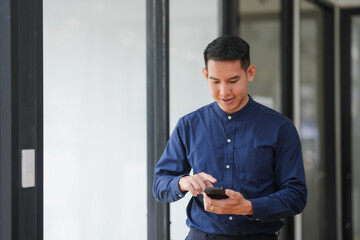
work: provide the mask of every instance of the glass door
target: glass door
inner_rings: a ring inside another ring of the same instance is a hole
[[[241,0],[239,7],[240,19],[239,30],[240,36],[246,40],[251,46],[250,56],[251,64],[255,64],[257,68],[255,80],[249,84],[249,94],[257,101],[280,112],[281,108],[281,43],[281,1],[279,0],[260,1],[246,0]]]
[[[323,101],[323,63],[322,58],[323,54],[322,47],[322,25],[322,12],[320,8],[309,2],[302,0],[300,14],[300,106],[300,133],[303,151],[303,155],[308,191],[308,200],[307,205],[303,213],[303,239],[326,239],[326,229],[325,224],[327,220],[325,213],[325,175],[324,146]]]
[[[342,152],[342,206],[343,220],[342,224],[343,238],[356,240],[360,240],[360,147],[360,73],[359,69],[360,63],[360,9],[350,9],[348,10],[342,10],[341,15],[341,56],[341,112]]]
[[[360,72],[359,68],[360,64],[360,14],[351,16],[351,89],[351,121],[352,135],[351,139],[352,153],[351,159],[352,179],[352,215],[353,237],[354,240],[360,240],[360,147],[359,149],[360,143]]]

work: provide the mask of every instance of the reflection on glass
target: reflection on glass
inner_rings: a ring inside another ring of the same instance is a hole
[[[281,111],[281,88],[280,84],[281,80],[280,55],[281,54],[280,47],[281,26],[280,17],[280,0],[270,0],[266,1],[254,0],[240,0],[240,36],[246,40],[250,44],[251,50],[251,64],[256,65],[257,69],[256,75],[254,81],[249,84],[249,93],[255,100],[276,110]]]
[[[146,122],[145,13],[145,1],[130,1],[44,0],[44,169],[44,239],[53,240],[146,239],[147,234],[146,213]]]
[[[322,13],[320,9],[304,0],[301,3],[301,11],[300,15],[301,31],[300,43],[301,51],[301,87],[300,91],[301,97],[301,117],[300,132],[302,143],[304,163],[308,190],[308,202],[303,214],[303,239],[324,239],[326,222],[325,216],[324,191],[324,183],[325,177],[324,170],[323,147],[323,113],[322,111],[323,107],[322,98],[323,100],[322,83],[323,79],[322,72],[322,32]]]
[[[202,69],[205,65],[203,59],[203,52],[209,42],[210,42],[218,36],[218,0],[184,0],[182,1],[171,1],[170,6],[170,133],[173,130],[179,118],[188,113],[196,109],[213,101],[210,95],[206,81],[202,73]],[[170,205],[171,228],[170,231],[172,240],[183,240],[187,235],[189,230],[186,224],[186,207],[191,195],[187,193],[186,197]],[[204,9],[204,5],[207,11],[199,11],[199,9]]]
[[[359,149],[360,143],[360,73],[359,69],[360,63],[360,16],[354,16],[352,19],[352,23],[351,30],[352,34],[351,45],[351,70],[352,68],[351,77],[351,90],[352,88],[351,97],[352,97],[351,101],[352,125],[352,169],[353,173],[352,192],[353,225],[353,232],[354,240],[360,240],[360,147]]]

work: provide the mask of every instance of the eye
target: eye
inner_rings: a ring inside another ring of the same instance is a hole
[[[233,84],[238,82],[240,80],[231,80],[230,83],[234,83]]]

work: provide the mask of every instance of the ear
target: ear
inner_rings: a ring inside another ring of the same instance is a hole
[[[247,70],[247,77],[249,82],[252,82],[255,76],[256,70],[256,66],[254,65],[250,65]]]
[[[203,68],[202,71],[206,79],[208,80],[208,72],[206,68]]]

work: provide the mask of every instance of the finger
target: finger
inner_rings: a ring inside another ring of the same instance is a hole
[[[215,203],[214,204],[214,199],[210,198],[204,191],[203,195],[203,199],[204,203],[206,203],[208,205],[214,205]]]
[[[201,181],[195,176],[188,176],[180,179],[179,183],[180,187],[180,189],[185,189],[185,190],[190,192],[193,196],[197,196],[198,194],[202,193],[203,189],[203,188],[201,185]]]
[[[190,184],[188,188],[188,190],[195,198],[198,194],[197,192],[194,188],[193,185]]]
[[[203,193],[204,190],[209,184],[208,185],[209,181],[201,181],[198,183],[201,189],[199,190],[202,190],[198,193]]]
[[[205,207],[204,205],[204,209],[209,212],[213,212],[215,208],[215,205],[210,205],[208,203]]]
[[[204,188],[205,188],[205,183],[204,183],[202,178],[197,175],[192,179],[192,181],[193,179],[192,184],[195,190],[198,194],[201,194],[202,193]]]
[[[205,180],[203,176],[198,174],[194,176],[193,180],[194,180],[193,184],[195,189],[199,194],[203,192],[203,191],[207,186],[209,182],[208,180]]]
[[[217,182],[217,179],[216,179],[212,176],[209,174],[202,172],[198,175],[201,175],[202,176],[204,180],[211,181],[209,182],[213,183]]]
[[[209,203],[208,199],[210,199],[204,192],[204,208],[206,211],[210,211],[211,205],[212,207],[211,203]]]
[[[201,181],[200,183],[196,183],[193,185],[194,189],[195,190],[197,194],[201,194],[202,193],[204,188],[203,187],[202,185],[204,185]]]
[[[206,188],[207,187],[213,187],[213,184],[209,181],[205,181]]]

